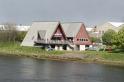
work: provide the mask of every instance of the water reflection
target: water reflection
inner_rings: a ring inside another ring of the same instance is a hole
[[[5,80],[10,79],[15,81],[15,82],[19,81],[34,82],[123,82],[124,80],[124,68],[122,67],[117,67],[104,65],[92,64],[86,64],[70,62],[63,62],[55,61],[43,60],[39,60],[28,58],[10,57],[6,57],[2,56],[4,57],[0,57],[0,80]]]

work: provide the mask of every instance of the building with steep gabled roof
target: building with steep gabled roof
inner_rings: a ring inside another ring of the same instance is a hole
[[[43,47],[45,48],[50,46],[52,48],[56,50],[84,50],[86,49],[86,46],[92,45],[92,44],[89,37],[87,32],[83,23],[65,23],[61,24],[60,22],[33,22],[31,27],[25,37],[21,45],[22,46],[36,46]]]
[[[60,50],[63,50],[63,45],[66,46],[67,46],[66,37],[66,36],[60,23],[61,22],[33,22],[31,27],[25,37],[21,45],[22,46],[36,46],[43,47],[45,48],[51,46],[49,47],[56,49],[56,51],[59,47]]]
[[[72,45],[76,47],[73,48],[76,50],[85,50],[87,46],[88,46],[92,45],[92,41],[91,43],[90,38],[87,32],[84,24],[83,23],[73,22],[71,23],[62,23],[62,26],[64,30],[68,41],[70,41],[74,44]]]

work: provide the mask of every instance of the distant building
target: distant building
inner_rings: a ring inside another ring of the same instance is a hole
[[[88,32],[92,32],[94,28],[92,27],[86,27],[86,31]]]
[[[31,26],[21,25],[17,25],[17,30],[20,31],[28,31],[30,27]]]
[[[0,30],[3,30],[4,29],[4,25],[0,25]]]
[[[89,37],[85,27],[83,23],[65,23],[61,24],[60,22],[33,22],[32,25],[24,39],[21,45],[22,46],[36,46],[43,47],[45,48],[50,47],[56,50],[84,50],[89,46],[92,45],[92,44]]]
[[[96,34],[97,37],[101,37],[107,30],[111,29],[117,32],[123,27],[124,27],[124,22],[109,22],[99,25],[97,25],[94,29],[94,31],[95,29],[94,34]]]
[[[30,27],[31,26],[21,25],[16,25],[16,30],[19,31],[28,31]],[[5,30],[5,26],[4,25],[0,25],[0,30]]]

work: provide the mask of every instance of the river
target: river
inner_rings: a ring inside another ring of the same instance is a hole
[[[12,57],[0,56],[0,82],[124,82],[124,67],[111,66],[98,64],[88,64],[84,63],[70,62],[54,61],[46,60],[39,60],[31,58],[19,57]]]

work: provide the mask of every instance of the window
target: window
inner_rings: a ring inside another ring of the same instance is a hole
[[[88,40],[87,38],[79,38],[81,39],[77,39],[77,41],[83,41],[81,42],[85,41],[89,41]]]
[[[88,41],[88,39],[85,40]]]
[[[79,41],[79,39],[76,40]]]
[[[80,41],[84,41],[83,37],[82,39],[81,37]]]

